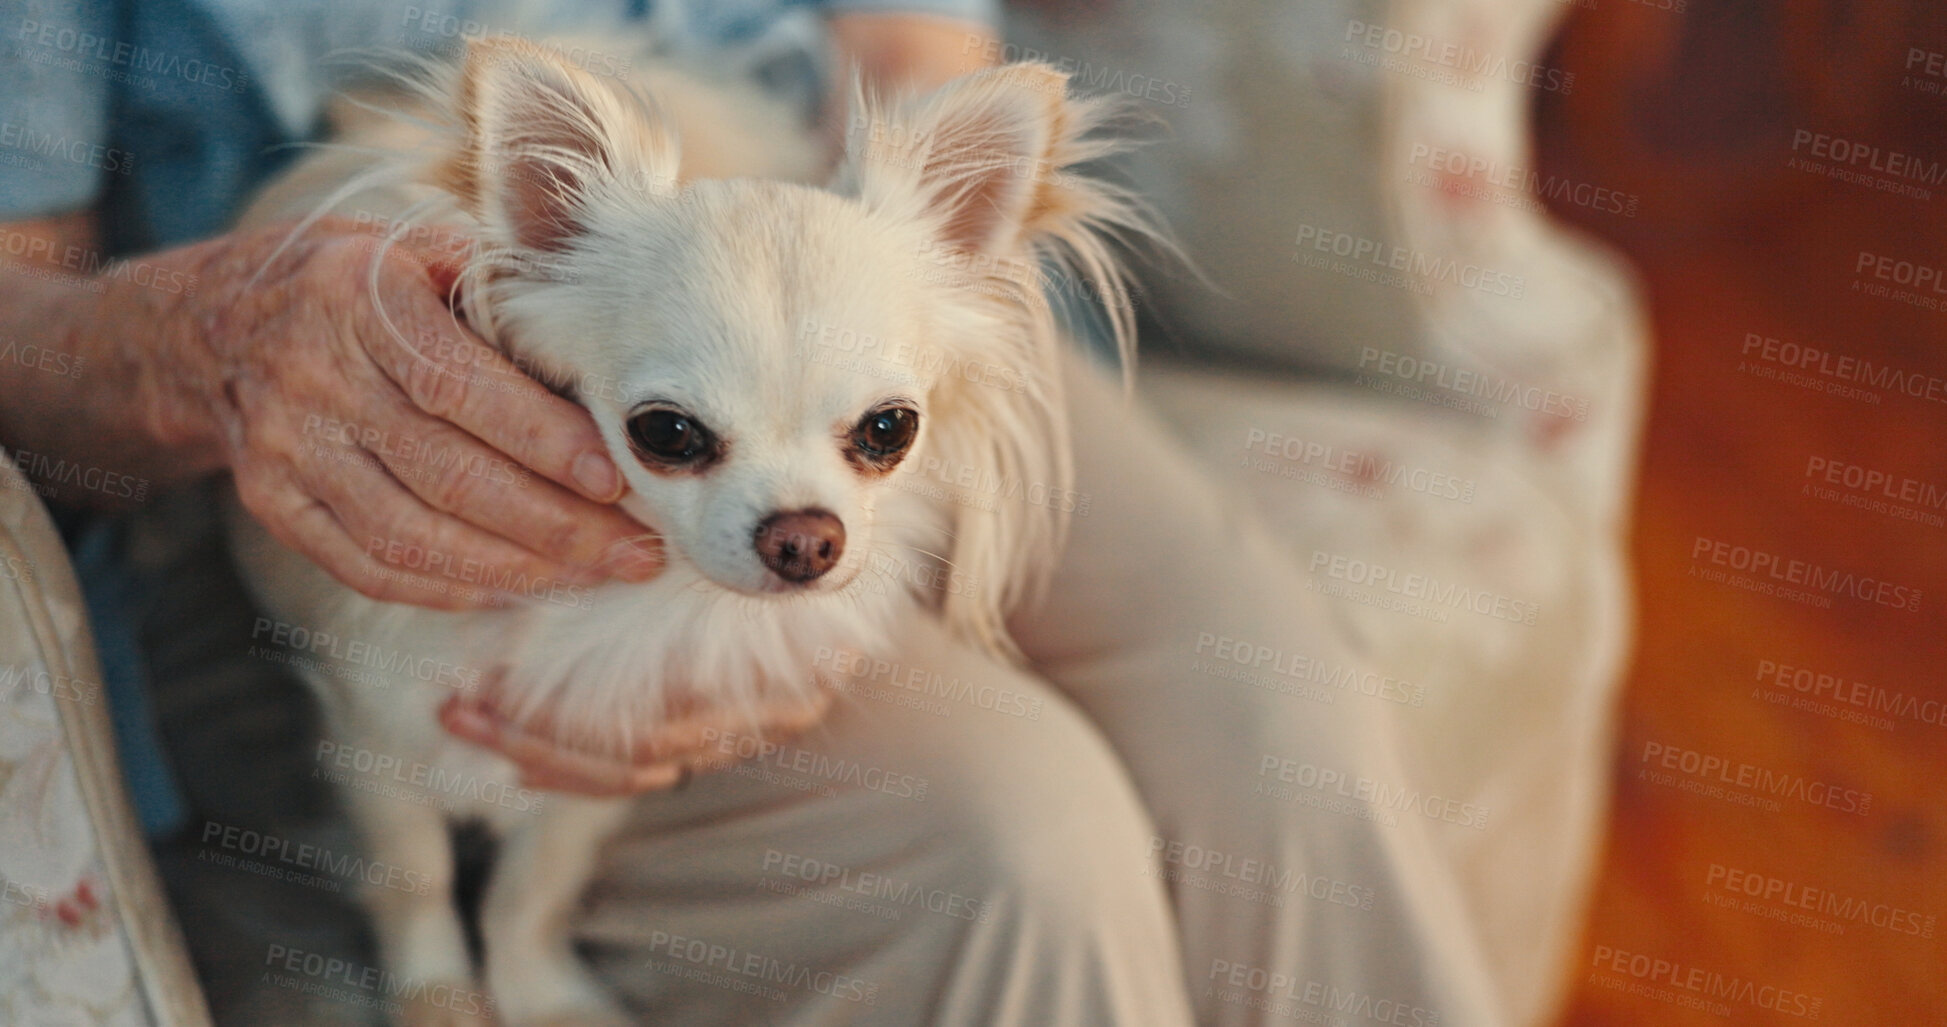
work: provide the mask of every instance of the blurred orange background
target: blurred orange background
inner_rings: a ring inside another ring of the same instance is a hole
[[[1918,303],[1872,293],[1879,257],[1947,270],[1947,180],[1947,135],[1947,6],[1932,0],[1866,2],[1605,0],[1570,17],[1549,63],[1578,73],[1573,95],[1544,94],[1535,116],[1542,171],[1640,195],[1640,215],[1630,222],[1565,205],[1557,213],[1632,257],[1652,305],[1657,362],[1636,519],[1640,638],[1622,713],[1609,837],[1565,1025],[1809,1023],[1810,1017],[1733,1001],[1727,1016],[1603,986],[1598,956],[1634,953],[1816,999],[1820,1024],[1947,1024],[1947,923],[1927,938],[1907,932],[1947,909],[1947,717],[1891,716],[1890,730],[1776,702],[1800,694],[1760,680],[1760,668],[1785,664],[1929,701],[1947,699],[1947,527],[1846,505],[1807,489],[1841,464],[1917,482],[1940,503],[1884,501],[1947,516],[1947,394],[1928,399],[1854,382],[1879,402],[1759,377],[1763,344],[1746,353],[1750,334],[1892,366],[1912,376],[1947,379],[1947,285],[1914,287]],[[1691,577],[1697,539],[1721,540],[1922,590],[1917,614],[1841,597],[1824,610]],[[1695,750],[1872,794],[1865,816],[1788,800],[1776,813],[1728,804],[1639,778],[1651,743]],[[1723,887],[1732,871],[1862,904],[1886,904],[1912,914],[1896,929],[1811,911],[1812,925],[1742,907],[1751,897]],[[1803,160],[1849,153],[1837,140],[1874,147],[1852,167],[1926,192],[1893,192],[1807,170]]]

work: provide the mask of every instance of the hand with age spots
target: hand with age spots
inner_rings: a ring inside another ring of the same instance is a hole
[[[159,489],[227,470],[246,509],[275,537],[367,597],[445,609],[501,604],[504,597],[475,583],[523,581],[544,592],[552,585],[652,579],[662,567],[661,541],[614,505],[626,488],[587,412],[540,386],[470,331],[447,305],[463,250],[450,239],[393,243],[345,218],[324,218],[294,238],[289,223],[248,229],[137,258],[144,273],[78,279],[60,263],[63,255],[96,253],[98,226],[89,214],[12,225],[52,266],[0,259],[0,338],[17,337],[71,357],[87,374],[61,377],[0,363],[0,446],[117,472]],[[72,500],[110,506],[112,496],[77,490]]]
[[[202,365],[164,399],[198,408],[212,422],[242,503],[272,534],[366,596],[445,609],[495,604],[499,595],[462,586],[483,577],[590,585],[613,575],[644,581],[660,568],[659,550],[634,544],[648,532],[612,505],[625,489],[586,411],[550,393],[467,329],[445,303],[458,270],[450,247],[388,246],[344,220],[327,219],[285,244],[289,226],[245,232],[200,246],[208,299],[183,317],[200,329]],[[428,554],[401,566],[400,554]]]

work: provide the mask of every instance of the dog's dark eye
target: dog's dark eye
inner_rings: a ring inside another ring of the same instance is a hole
[[[916,435],[919,422],[919,413],[904,407],[888,407],[865,414],[854,430],[852,440],[859,453],[870,463],[884,467],[895,463],[911,445]]]
[[[688,464],[713,454],[717,447],[715,438],[700,422],[682,411],[663,407],[643,409],[632,415],[627,422],[627,432],[633,447],[641,457],[667,464]]]

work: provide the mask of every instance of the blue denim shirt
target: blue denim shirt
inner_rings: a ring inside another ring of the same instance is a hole
[[[398,0],[9,0],[0,16],[0,222],[86,209],[100,211],[106,250],[118,255],[200,239],[222,230],[244,197],[295,153],[290,144],[315,137],[325,100],[368,66],[345,51],[404,50],[424,54],[456,53],[468,36],[509,32],[537,35],[597,33],[616,41],[615,53],[578,55],[612,67],[656,44],[689,52],[719,51],[785,68],[773,85],[782,90],[814,89],[823,55],[821,12],[875,10],[925,13],[993,23],[997,0]]]

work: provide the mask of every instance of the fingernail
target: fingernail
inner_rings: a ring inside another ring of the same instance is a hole
[[[584,452],[575,459],[571,469],[571,477],[592,497],[606,502],[619,497],[621,490],[621,483],[619,473],[612,461],[602,454],[594,452]]]
[[[630,776],[629,789],[636,792],[669,789],[687,784],[688,775],[684,766],[672,764],[660,764],[635,769]]]
[[[634,540],[626,540],[615,545],[608,564],[615,575],[627,581],[640,582],[652,579],[661,571],[664,561],[660,544],[646,545]]]

